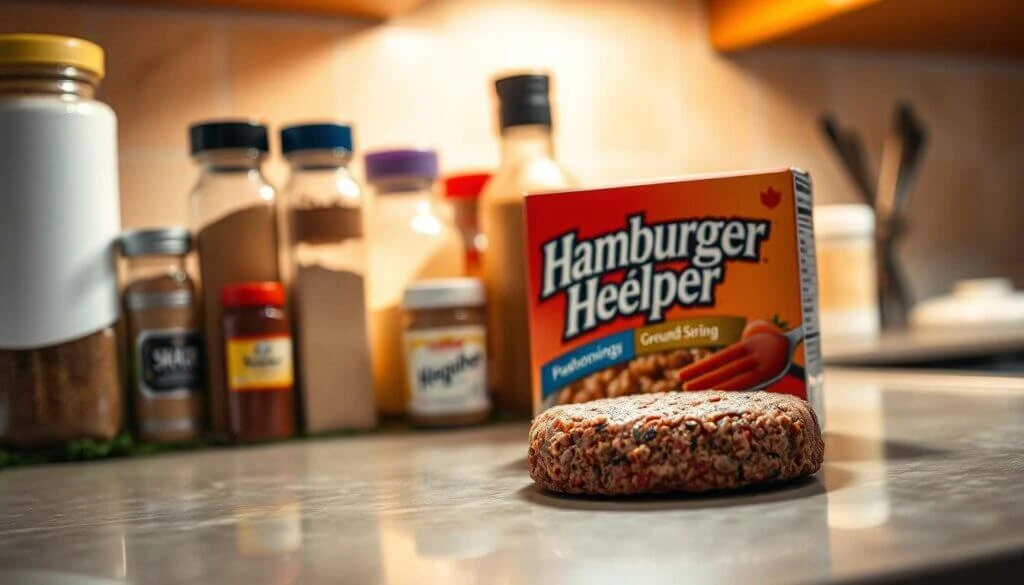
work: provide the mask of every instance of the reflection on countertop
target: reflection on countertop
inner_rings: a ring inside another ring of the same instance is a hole
[[[773,488],[698,496],[635,499],[569,498],[535,489],[524,469],[526,425],[514,424],[459,431],[314,441],[99,463],[16,469],[0,474],[0,584],[204,583],[285,585],[296,583],[652,583],[685,581],[705,583],[826,582],[883,576],[923,578],[954,565],[969,566],[973,576],[990,580],[1021,564],[1024,553],[1024,379],[830,370],[826,379],[827,464],[816,477]]]

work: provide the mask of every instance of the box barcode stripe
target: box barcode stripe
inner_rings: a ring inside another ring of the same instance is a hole
[[[817,278],[813,224],[813,209],[811,183],[805,175],[794,172],[794,189],[796,197],[796,209],[797,241],[799,253],[799,268],[801,280],[800,286],[802,301],[802,319],[804,330],[805,370],[810,378],[820,375],[821,365],[820,335],[818,322],[817,291]]]

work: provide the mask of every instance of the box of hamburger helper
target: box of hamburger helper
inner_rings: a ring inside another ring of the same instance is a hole
[[[558,405],[633,394],[713,389],[742,391],[759,390],[792,394],[809,401],[821,416],[821,369],[810,176],[796,168],[673,179],[612,187],[529,194],[525,204],[534,412]]]

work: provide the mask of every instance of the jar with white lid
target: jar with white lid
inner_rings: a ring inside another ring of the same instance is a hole
[[[482,280],[472,278],[449,278],[414,282],[405,291],[402,302],[405,313],[405,356],[409,390],[407,413],[412,422],[425,426],[458,426],[482,423],[489,419],[491,408],[487,377],[485,294]]]
[[[818,207],[815,211],[814,220],[818,268],[820,323],[822,338],[837,340],[862,340],[876,337],[880,330],[880,321],[875,253],[875,216],[870,206],[862,204],[838,204]]]
[[[0,443],[28,446],[52,445],[79,438],[110,439],[120,430],[122,405],[119,356],[113,327],[120,315],[114,251],[120,228],[116,119],[110,107],[93,97],[104,71],[104,52],[99,46],[81,39],[43,34],[0,34],[0,175],[0,297]]]

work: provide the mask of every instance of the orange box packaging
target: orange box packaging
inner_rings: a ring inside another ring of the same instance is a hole
[[[535,412],[559,404],[639,393],[703,390],[764,390],[792,394],[808,400],[820,412],[820,346],[816,304],[817,290],[812,219],[812,194],[809,176],[795,168],[771,171],[698,177],[616,187],[533,194],[525,198],[534,404]]]

